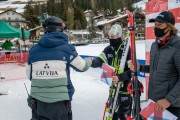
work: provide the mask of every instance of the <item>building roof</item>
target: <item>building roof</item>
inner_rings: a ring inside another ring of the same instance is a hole
[[[103,17],[103,15],[97,15],[99,16],[94,16],[93,19],[97,19],[101,17]]]
[[[107,19],[104,20],[96,23],[96,26],[102,26],[109,23],[114,22],[119,19],[127,17],[127,14],[123,14],[125,15],[118,15],[118,16],[114,18],[109,20]]]
[[[85,13],[92,13],[92,10],[87,10],[85,11],[83,12]]]
[[[24,15],[15,11],[15,10],[11,8],[9,9],[8,9],[0,13],[0,15],[5,13],[9,11],[12,11],[24,17]]]
[[[136,8],[142,8],[140,9],[145,10],[146,4],[147,1],[148,3],[148,0],[143,0],[141,1],[140,1],[136,3],[133,4],[133,7]]]
[[[42,26],[37,26],[37,27],[27,30],[30,31],[30,32],[38,29],[42,28]]]
[[[21,2],[16,2],[18,1],[15,2],[11,0],[7,0],[9,1],[0,2],[0,9],[5,9],[2,11],[5,11],[7,9],[17,9],[15,10],[19,9],[17,10],[21,9],[24,10],[24,6],[25,7],[27,3],[25,1],[23,4],[22,0],[18,0]]]
[[[85,30],[71,30],[70,32],[75,35],[76,34],[90,34],[89,31]]]

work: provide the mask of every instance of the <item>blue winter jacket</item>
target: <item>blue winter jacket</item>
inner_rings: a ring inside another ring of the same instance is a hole
[[[75,49],[75,47],[70,44],[68,44],[68,39],[67,35],[61,32],[51,32],[44,35],[37,44],[30,49],[29,53],[27,70],[27,74],[29,78],[31,81],[31,96],[41,101],[50,103],[60,101],[68,100],[72,100],[72,96],[74,92],[74,88],[70,78],[70,67],[80,72],[86,71],[91,65],[92,61],[88,58],[86,59],[82,59],[78,54]]]

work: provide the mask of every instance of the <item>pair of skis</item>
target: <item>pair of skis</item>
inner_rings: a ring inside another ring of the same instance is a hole
[[[129,25],[128,30],[129,28],[130,33],[130,37],[127,37],[125,41],[125,47],[123,51],[122,57],[121,58],[120,69],[124,69],[124,68],[126,61],[127,56],[130,44],[131,44],[131,61],[134,66],[134,69],[132,78],[132,82],[129,86],[131,87],[127,90],[131,91],[132,99],[133,97],[132,104],[132,112],[131,116],[126,119],[129,120],[133,120],[131,119],[140,120],[141,118],[141,117],[139,113],[140,111],[140,93],[142,90],[140,86],[142,86],[142,84],[140,84],[138,79],[137,76],[137,66],[136,53],[135,40],[135,36],[134,29],[135,31],[134,21],[135,15],[137,11],[137,9],[136,8],[132,14],[130,11],[126,10],[126,14],[128,15]],[[118,85],[113,86],[113,89],[111,94],[109,97],[105,107],[103,118],[103,120],[113,120],[113,117],[114,113],[118,106],[117,107],[117,102],[119,91],[121,87],[121,82],[119,82]]]
[[[131,117],[127,118],[127,120],[142,120],[142,117],[140,115],[141,108],[140,107],[140,99],[141,93],[145,92],[144,91],[143,83],[139,82],[138,77],[137,64],[136,53],[135,36],[135,24],[134,19],[135,21],[135,15],[137,11],[137,9],[135,9],[132,14],[130,11],[126,10],[126,14],[128,15],[129,25],[128,29],[130,32],[131,49],[131,62],[134,66],[134,71],[131,72],[133,73],[131,82],[128,86],[128,88],[127,88],[129,93],[131,94],[132,98],[132,102]]]

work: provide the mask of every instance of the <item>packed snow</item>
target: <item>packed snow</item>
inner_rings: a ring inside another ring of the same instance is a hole
[[[109,86],[104,83],[100,81],[101,69],[99,68],[90,68],[87,72],[81,73],[77,72],[72,69],[71,70],[71,77],[73,84],[75,88],[75,93],[73,97],[72,106],[73,116],[73,120],[101,120],[103,115],[105,103],[108,97],[108,92]],[[30,120],[31,116],[31,111],[29,107],[28,108],[26,100],[27,98],[27,92],[25,87],[26,85],[28,92],[30,89],[30,81],[26,78],[25,71],[25,67],[10,63],[11,64],[0,64],[0,73],[2,73],[5,75],[6,79],[0,81],[0,92],[3,93],[8,92],[8,95],[0,95],[0,109],[1,107],[0,116],[0,120]],[[80,55],[97,56],[101,53],[101,51],[109,44],[89,44],[91,45],[84,46],[80,46],[76,47],[77,50]],[[137,58],[140,59],[145,59],[145,43],[143,42],[137,42]],[[142,95],[143,99],[145,98],[145,95]]]

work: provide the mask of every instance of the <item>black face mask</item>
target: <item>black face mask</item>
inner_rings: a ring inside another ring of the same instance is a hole
[[[116,46],[121,44],[122,43],[122,39],[120,38],[116,38],[118,39],[109,39],[110,45],[112,46]]]
[[[161,37],[165,35],[169,30],[165,33],[165,31],[167,28],[167,27],[163,29],[160,29],[155,27],[154,30],[156,38],[157,37]]]

